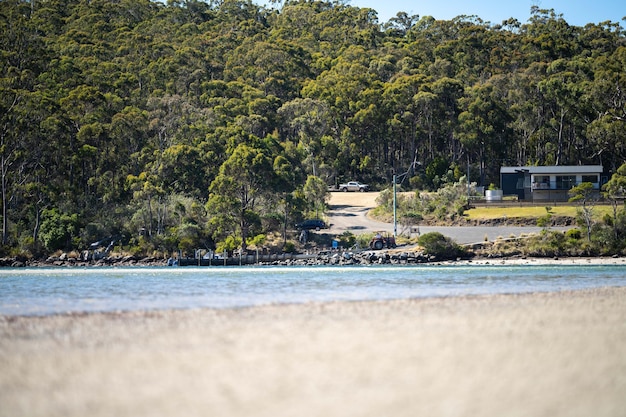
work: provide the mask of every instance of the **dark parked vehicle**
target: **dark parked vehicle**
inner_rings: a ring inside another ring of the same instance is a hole
[[[320,231],[318,230],[323,229],[327,228],[327,226],[324,221],[317,219],[310,219],[296,224],[296,228],[300,230],[313,230]]]

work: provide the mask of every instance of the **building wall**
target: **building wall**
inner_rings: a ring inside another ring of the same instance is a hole
[[[570,198],[568,193],[571,188],[583,182],[591,182],[599,195],[602,178],[602,166],[584,166],[580,167],[570,166],[565,167],[555,166],[548,167],[501,167],[501,185],[504,195],[517,195],[520,200],[545,201],[566,201]]]
[[[519,200],[524,200],[525,196],[523,184],[524,177],[517,174],[501,174],[501,187],[505,196],[510,195],[517,195]],[[520,185],[520,181],[522,181],[521,188]]]

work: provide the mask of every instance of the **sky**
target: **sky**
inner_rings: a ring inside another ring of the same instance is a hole
[[[377,11],[380,24],[384,23],[401,11],[407,12],[409,15],[432,16],[436,19],[449,20],[460,15],[476,15],[484,21],[493,24],[498,24],[511,17],[515,18],[522,23],[526,23],[530,17],[530,8],[535,5],[542,9],[553,9],[558,14],[562,14],[565,21],[574,26],[584,26],[589,23],[599,23],[609,20],[626,26],[626,22],[622,21],[626,14],[626,0],[595,0],[591,1],[575,0],[381,0],[349,0],[347,4],[357,7],[371,8]],[[267,1],[257,0],[256,4],[268,4]]]

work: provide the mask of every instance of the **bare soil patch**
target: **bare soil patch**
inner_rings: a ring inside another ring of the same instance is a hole
[[[332,192],[329,202],[329,206],[342,206],[365,207],[372,208],[377,206],[376,200],[379,196],[379,192]]]

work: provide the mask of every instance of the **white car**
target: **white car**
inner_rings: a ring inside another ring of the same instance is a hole
[[[351,181],[349,182],[344,184],[340,184],[339,187],[340,190],[345,192],[352,191],[357,191],[364,192],[369,190],[369,186],[367,184],[363,184],[357,181]]]

